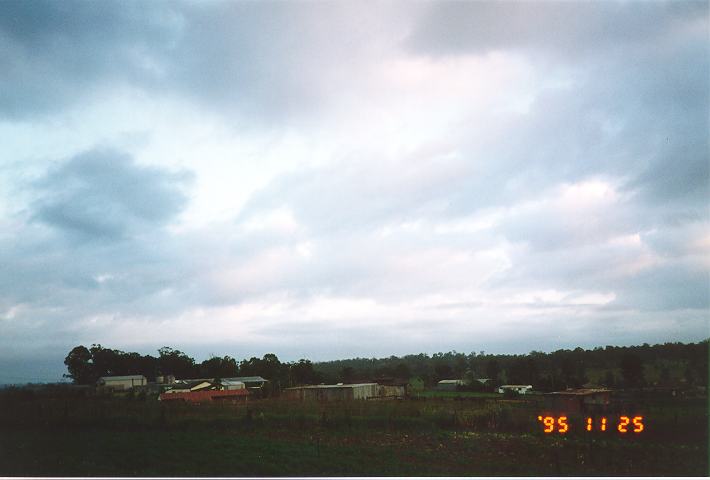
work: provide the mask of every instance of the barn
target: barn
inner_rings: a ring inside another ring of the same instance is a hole
[[[545,406],[548,411],[555,412],[563,412],[568,414],[581,413],[601,413],[606,411],[611,403],[610,398],[611,390],[605,389],[589,389],[572,389],[548,393],[544,395]]]
[[[379,397],[378,394],[379,387],[377,383],[360,383],[358,384],[316,385],[305,386],[288,388],[284,390],[284,395],[287,399],[310,401],[308,400],[325,401],[359,400]]]
[[[97,382],[98,386],[110,388],[116,390],[127,390],[137,386],[144,386],[148,383],[146,377],[142,375],[129,375],[127,376],[110,376],[100,377]]]

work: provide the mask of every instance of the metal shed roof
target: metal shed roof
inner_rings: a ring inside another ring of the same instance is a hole
[[[108,376],[100,377],[100,380],[107,381],[115,381],[136,380],[144,379],[146,378],[142,375],[131,375],[127,376]]]
[[[228,381],[234,381],[247,383],[262,382],[267,382],[268,380],[260,376],[244,376],[242,377],[234,377],[224,378],[221,380]]]
[[[322,389],[345,388],[350,388],[363,386],[367,386],[378,385],[375,383],[361,383],[357,384],[347,384],[325,385],[311,385],[296,387],[291,387],[284,390],[308,389]]]

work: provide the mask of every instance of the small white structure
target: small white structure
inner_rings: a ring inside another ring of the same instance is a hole
[[[532,389],[532,385],[501,385],[498,389],[498,393],[504,394],[507,391],[513,391],[521,395],[529,393]]]
[[[138,386],[143,386],[147,384],[147,380],[145,376],[141,375],[131,375],[127,376],[112,376],[100,377],[97,383],[100,386],[113,388],[115,390],[126,390]]]

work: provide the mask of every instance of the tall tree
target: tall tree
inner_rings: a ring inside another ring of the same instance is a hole
[[[64,363],[70,373],[66,376],[73,379],[74,383],[79,384],[90,384],[95,382],[98,378],[92,360],[92,355],[89,349],[82,345],[73,348],[66,357]]]
[[[160,373],[164,375],[172,374],[177,378],[191,378],[195,373],[195,360],[184,353],[178,350],[173,349],[169,347],[163,347],[158,350],[159,354],[158,363]]]

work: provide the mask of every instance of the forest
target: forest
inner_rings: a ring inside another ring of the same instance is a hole
[[[271,381],[272,388],[277,389],[306,384],[370,381],[377,378],[392,377],[417,383],[424,387],[431,387],[442,379],[490,379],[489,386],[503,384],[530,384],[538,391],[550,391],[592,384],[614,388],[638,388],[648,386],[708,386],[708,339],[697,343],[669,343],[653,345],[599,347],[589,350],[578,348],[547,353],[535,351],[522,355],[488,354],[484,351],[467,353],[454,352],[395,356],[384,358],[358,358],[314,363],[307,359],[282,363],[274,353],[267,353],[261,358],[253,357],[239,361],[230,356],[214,356],[199,363],[182,351],[169,347],[160,348],[155,356],[106,348],[98,344],[74,347],[66,357],[67,377],[77,384],[93,384],[100,376],[142,374],[152,381],[158,375],[174,374],[176,378],[220,378],[259,375]],[[479,386],[480,382],[468,381],[468,385]]]

